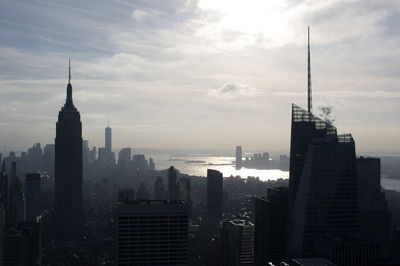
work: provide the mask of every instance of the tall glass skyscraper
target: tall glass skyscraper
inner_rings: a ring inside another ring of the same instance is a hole
[[[289,224],[289,251],[291,255],[307,257],[315,255],[315,243],[318,238],[326,235],[333,236],[340,236],[359,233],[359,215],[355,142],[350,134],[338,135],[335,127],[329,123],[309,113],[293,104],[292,117],[291,157],[289,189],[291,198],[291,216]]]

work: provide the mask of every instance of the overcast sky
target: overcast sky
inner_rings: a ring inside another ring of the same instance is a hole
[[[244,150],[289,150],[290,134],[291,102],[306,107],[307,66],[307,25],[311,26],[311,52],[314,113],[319,114],[322,106],[333,106],[332,116],[340,133],[353,133],[358,153],[400,154],[400,4],[398,0],[349,1],[311,0],[270,1],[260,0],[201,0],[197,1],[159,0],[126,1],[122,0],[64,1],[30,1],[0,0],[0,146],[17,150],[26,149],[36,142],[53,143],[58,112],[65,101],[68,72],[68,57],[72,62],[72,80],[74,103],[80,112],[83,125],[83,138],[89,140],[90,146],[104,146],[104,129],[109,118],[113,132],[113,148],[125,147],[233,149],[235,145],[242,145]]]

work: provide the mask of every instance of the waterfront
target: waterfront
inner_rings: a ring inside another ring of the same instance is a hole
[[[222,172],[224,177],[235,176],[239,176],[243,178],[252,177],[259,177],[259,179],[264,181],[271,180],[276,180],[280,178],[285,179],[289,179],[289,172],[276,169],[270,169],[264,170],[243,168],[239,170],[235,169],[235,157],[223,156],[201,155],[188,155],[172,156],[168,154],[157,154],[149,156],[155,160],[157,170],[167,169],[168,167],[173,166],[178,169],[180,173],[197,176],[207,176],[207,169],[213,169]],[[381,184],[383,188],[400,192],[400,179],[381,178]]]

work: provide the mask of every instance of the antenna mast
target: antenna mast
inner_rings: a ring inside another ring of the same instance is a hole
[[[310,56],[310,29],[308,25],[308,113],[312,114],[312,92],[311,77],[311,73]]]
[[[68,82],[70,85],[71,75],[71,61],[69,57],[69,69]]]

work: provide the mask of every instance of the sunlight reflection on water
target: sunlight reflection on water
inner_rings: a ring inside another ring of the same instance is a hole
[[[222,172],[224,177],[235,176],[240,176],[243,178],[247,178],[248,176],[257,177],[264,181],[269,180],[276,180],[280,178],[287,179],[289,176],[288,171],[282,171],[278,169],[273,169],[263,170],[243,168],[239,170],[235,170],[235,157],[207,156],[198,156],[194,155],[188,156],[178,156],[170,157],[170,155],[151,155],[155,161],[157,171],[173,166],[178,169],[181,173],[198,176],[207,176],[207,169],[213,169]]]
[[[155,161],[157,170],[162,170],[173,166],[178,169],[181,173],[198,176],[207,176],[207,169],[214,169],[222,172],[224,177],[235,176],[240,176],[245,179],[249,176],[258,177],[263,181],[272,180],[276,180],[280,178],[287,179],[289,178],[289,172],[276,169],[263,170],[243,168],[239,170],[236,170],[234,165],[235,159],[234,157],[210,156],[199,155],[177,156],[172,157],[169,155],[163,154],[165,155],[156,154],[158,155],[150,155]],[[381,184],[383,188],[400,192],[400,180],[385,178],[381,178]]]

